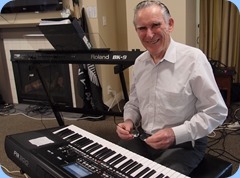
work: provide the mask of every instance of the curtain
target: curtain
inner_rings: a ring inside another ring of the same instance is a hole
[[[226,0],[200,0],[200,24],[199,28],[200,32],[199,37],[199,45],[200,49],[204,52],[209,59],[217,60],[218,61],[229,67],[234,67],[237,73],[234,77],[234,82],[239,82],[240,78],[240,32],[239,34],[240,28],[240,16],[238,8],[232,3]]]

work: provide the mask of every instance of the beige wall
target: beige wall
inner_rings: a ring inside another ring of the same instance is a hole
[[[114,50],[118,50],[118,46],[117,42],[118,40],[117,31],[117,27],[116,6],[116,1],[118,0],[102,0],[100,1],[98,0],[97,3],[99,31],[99,34],[101,38],[104,42],[105,46],[99,46],[102,47],[107,47],[111,49],[112,51]],[[107,86],[111,86],[112,89],[117,91],[119,93],[121,88],[120,83],[119,76],[115,74],[114,73],[114,68],[113,70],[114,65],[101,65],[100,68],[99,72],[99,76],[103,90],[103,95],[104,101],[106,101],[110,99],[112,97],[107,94]]]
[[[116,11],[117,29],[117,35],[118,39],[117,42],[118,46],[118,50],[128,50],[128,45],[127,41],[128,41],[127,37],[128,29],[126,28],[127,26],[127,20],[128,12],[126,8],[126,1],[124,0],[118,1],[120,0],[116,0]]]
[[[175,21],[175,25],[174,30],[172,34],[172,36],[176,41],[195,46],[196,32],[196,24],[195,26],[196,20],[196,1],[190,0],[182,0],[178,1],[174,0],[162,0],[162,1],[169,9],[171,14]],[[132,1],[125,0],[127,3],[126,8],[128,13],[127,20],[127,24],[128,48],[129,50],[138,48],[139,49],[143,49],[143,48],[139,41],[132,23],[133,17],[133,10],[136,4],[140,2],[142,0],[130,0]]]
[[[198,23],[196,19],[197,19],[197,1],[195,0],[186,0],[186,7],[185,11],[186,15],[185,16],[186,22],[186,26],[184,31],[185,31],[186,40],[186,44],[196,47],[197,39],[197,29]]]

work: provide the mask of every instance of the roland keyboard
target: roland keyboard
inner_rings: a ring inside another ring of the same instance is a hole
[[[187,176],[166,167],[141,156],[127,150],[119,146],[99,137],[73,125],[68,126],[29,132],[6,136],[5,143],[5,149],[8,157],[24,172],[33,178],[79,178],[84,177],[89,178],[94,177],[117,178],[187,178]]]
[[[114,64],[129,65],[129,66],[134,64],[135,59],[143,52],[139,50],[127,51],[111,51],[106,50],[100,51],[102,50],[76,51],[71,51],[49,50],[36,50],[38,51],[32,50],[12,50],[10,51],[11,55],[11,61],[14,62],[38,63],[56,63],[89,64]]]

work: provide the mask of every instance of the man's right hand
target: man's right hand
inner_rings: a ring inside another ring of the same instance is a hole
[[[127,121],[126,119],[123,123],[119,123],[117,126],[116,131],[118,135],[121,139],[128,140],[130,140],[134,138],[133,134],[130,133],[130,132],[133,128],[133,123],[129,118]]]

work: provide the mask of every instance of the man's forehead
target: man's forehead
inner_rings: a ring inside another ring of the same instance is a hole
[[[165,23],[163,16],[152,16],[148,18],[147,16],[143,16],[145,17],[136,18],[136,21],[135,22],[136,26],[150,26],[156,24],[160,24],[158,23],[162,24]]]

